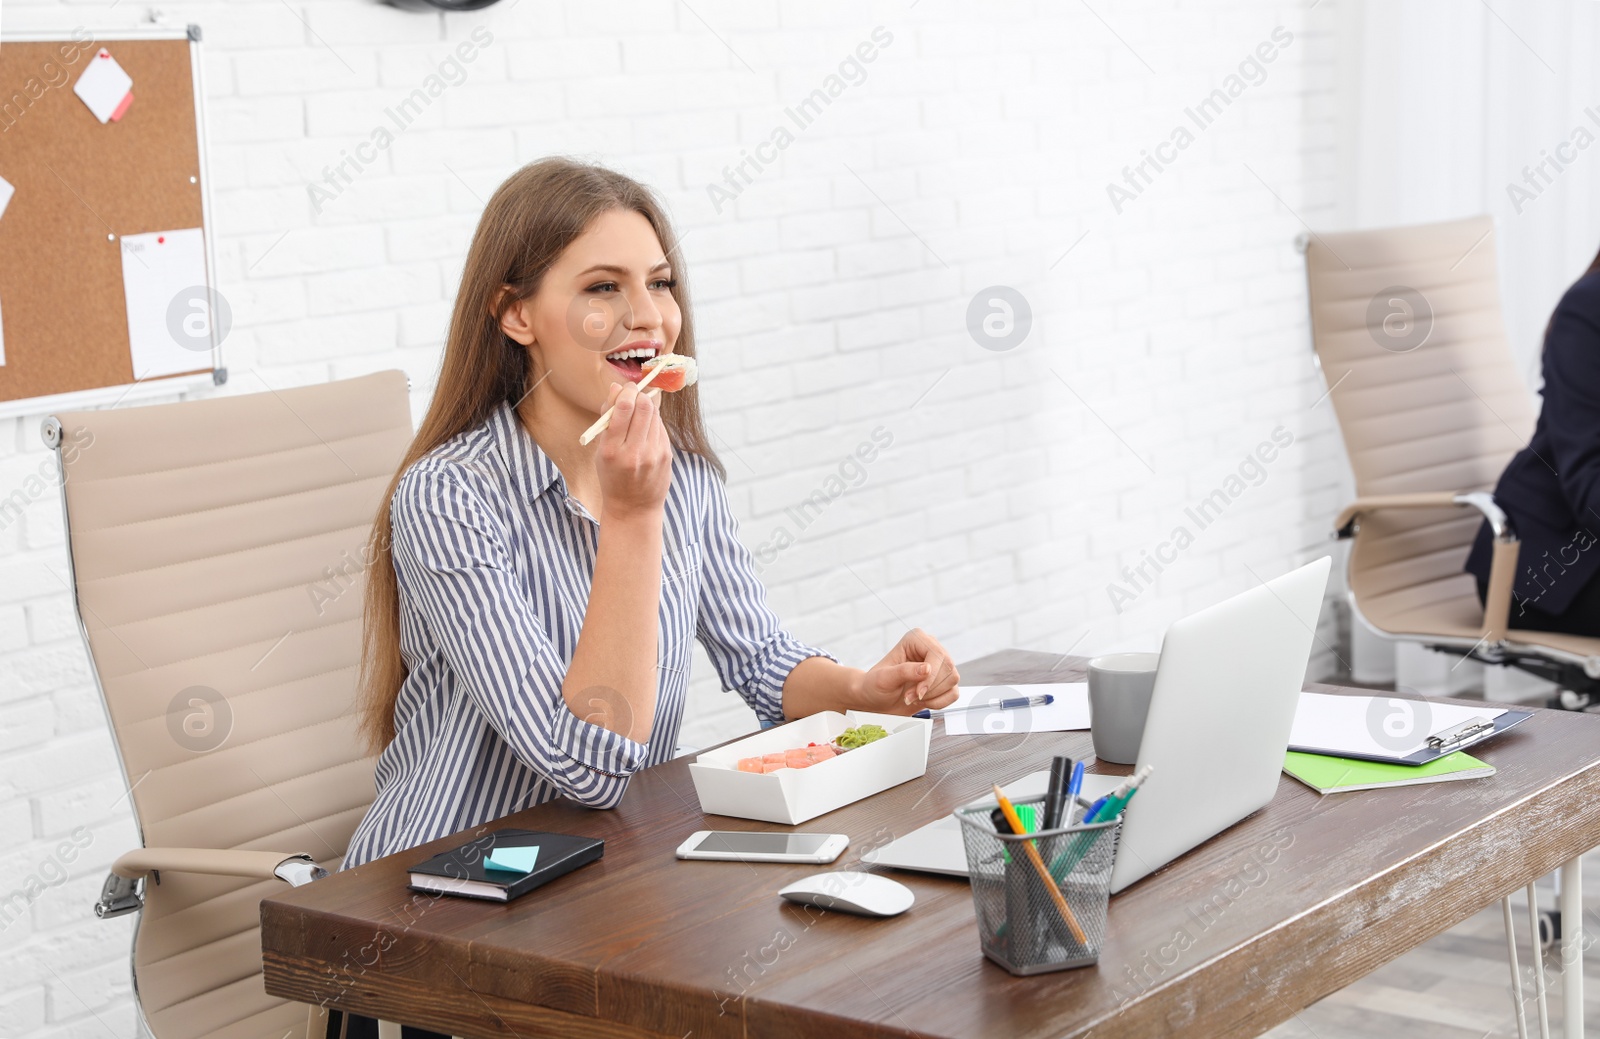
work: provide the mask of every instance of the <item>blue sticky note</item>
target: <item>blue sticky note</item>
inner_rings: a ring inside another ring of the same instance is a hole
[[[529,847],[508,847],[495,850],[484,860],[487,868],[508,872],[529,873],[534,870],[539,851],[538,845]]]

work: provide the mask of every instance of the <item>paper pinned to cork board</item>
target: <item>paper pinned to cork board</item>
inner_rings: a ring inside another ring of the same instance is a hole
[[[195,311],[196,305],[208,299],[203,229],[196,228],[128,235],[121,237],[122,270],[134,380],[198,371],[212,367],[209,336],[205,334],[209,314]]]
[[[0,176],[0,217],[2,217],[14,193],[14,186]],[[2,309],[0,312],[0,367],[6,364],[5,354],[4,322]]]
[[[120,120],[133,101],[131,78],[106,48],[101,47],[74,84],[74,92],[102,124]]]

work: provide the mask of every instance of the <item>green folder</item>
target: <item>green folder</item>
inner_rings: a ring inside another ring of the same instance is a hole
[[[1298,780],[1323,794],[1336,792],[1422,784],[1492,776],[1496,771],[1494,767],[1463,752],[1451,753],[1419,766],[1386,763],[1290,751],[1286,755],[1284,771]]]

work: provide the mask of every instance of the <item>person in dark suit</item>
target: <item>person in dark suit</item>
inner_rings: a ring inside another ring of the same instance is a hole
[[[1542,359],[1543,401],[1533,438],[1510,460],[1493,494],[1521,542],[1512,596],[1510,628],[1600,636],[1600,258],[1598,254],[1590,269],[1570,287],[1556,307],[1546,331]],[[1492,533],[1486,521],[1480,528],[1464,569],[1477,577],[1479,598],[1485,598],[1490,567]]]

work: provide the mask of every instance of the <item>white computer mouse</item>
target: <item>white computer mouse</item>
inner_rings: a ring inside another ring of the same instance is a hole
[[[863,915],[883,917],[894,916],[910,908],[914,902],[914,893],[903,884],[875,874],[852,871],[834,871],[820,873],[797,880],[780,890],[780,896],[798,903]]]

